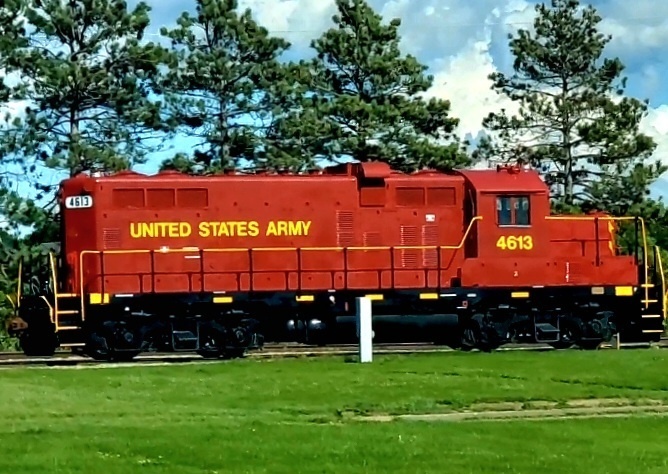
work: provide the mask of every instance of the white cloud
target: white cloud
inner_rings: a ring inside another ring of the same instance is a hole
[[[611,45],[617,54],[635,51],[644,48],[663,48],[668,39],[668,3],[651,0],[636,0],[632,3],[625,0],[609,0],[601,5],[599,12],[602,16],[601,29],[604,33],[612,35]]]
[[[451,100],[453,115],[460,119],[460,135],[477,135],[481,128],[482,119],[490,112],[504,107],[510,111],[516,110],[516,105],[491,90],[487,75],[499,68],[506,70],[512,65],[512,57],[509,52],[507,34],[520,28],[531,29],[535,0],[369,0],[371,5],[387,20],[396,17],[401,18],[402,49],[430,66],[430,71],[435,77],[434,86],[428,94]],[[618,55],[629,68],[626,73],[643,82],[643,96],[662,93],[662,66],[668,66],[668,62],[655,53],[650,56],[642,52],[662,51],[668,39],[668,2],[656,2],[652,0],[597,0],[596,6],[603,19],[602,30],[614,36],[609,53]],[[293,49],[301,55],[313,53],[308,48],[310,41],[331,25],[331,18],[335,11],[333,0],[240,0],[240,8],[251,7],[257,19],[274,33],[284,37],[293,43]],[[652,107],[641,128],[660,143],[655,155],[668,164],[668,105],[657,104]],[[185,6],[181,1],[169,0],[158,2],[150,0],[157,18],[152,29],[174,22],[182,9],[194,10],[194,5]]]
[[[335,5],[333,0],[239,0],[240,9],[251,8],[256,19],[271,32],[284,38],[290,42],[295,50],[303,50],[309,47],[310,41],[331,25],[331,18],[335,11]]]
[[[7,127],[12,122],[14,118],[18,116],[20,117],[24,115],[27,106],[30,105],[30,102],[22,100],[20,101],[8,101],[10,102],[0,104],[0,128]],[[5,69],[0,68],[0,80],[8,87],[12,87],[16,86],[20,83],[21,79],[20,75],[14,72],[7,74]]]
[[[469,133],[476,136],[484,116],[503,105],[514,111],[513,104],[490,89],[491,83],[486,77],[496,70],[490,49],[494,38],[501,40],[506,50],[508,32],[530,25],[533,17],[533,6],[525,0],[508,0],[500,4],[499,0],[477,0],[475,6],[464,0],[370,0],[371,5],[388,21],[392,18],[401,18],[402,49],[406,52],[418,56],[419,60],[429,65],[434,78],[434,86],[427,95],[449,99],[452,103],[453,114],[461,120],[460,131],[463,136]],[[240,0],[241,8],[251,7],[259,22],[293,42],[297,48],[307,48],[310,41],[331,25],[331,17],[335,12],[333,0]]]
[[[25,111],[28,106],[31,105],[31,102],[23,100],[18,100],[16,101],[11,101],[7,103],[0,105],[0,128],[6,127],[10,125],[16,117],[22,117],[25,115]]]
[[[668,104],[664,104],[656,108],[649,109],[647,116],[642,120],[640,128],[642,132],[652,137],[657,142],[657,148],[652,159],[660,159],[664,164],[668,165]]]
[[[482,119],[491,112],[505,108],[508,112],[513,113],[517,110],[516,104],[491,89],[492,82],[487,77],[496,70],[489,52],[489,41],[470,41],[468,45],[456,55],[441,59],[437,67],[438,71],[434,75],[434,85],[425,96],[451,100],[452,115],[460,119],[459,129],[460,136],[470,135],[475,136],[480,132]]]

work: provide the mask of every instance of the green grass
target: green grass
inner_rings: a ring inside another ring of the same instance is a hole
[[[0,473],[124,473],[335,472],[544,473],[589,472],[613,473],[668,472],[668,444],[660,442],[668,436],[668,416],[577,420],[438,423],[410,422],[374,423],[358,421],[349,414],[430,413],[464,409],[481,402],[545,400],[558,401],[587,398],[648,398],[668,401],[668,351],[625,351],[424,355],[403,357],[378,357],[373,365],[346,364],[342,358],[262,361],[244,360],[205,365],[68,370],[46,369],[13,369],[1,371],[0,397],[5,420],[0,429],[5,454],[0,459]]]

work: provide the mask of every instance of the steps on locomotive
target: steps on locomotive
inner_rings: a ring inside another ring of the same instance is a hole
[[[62,349],[76,347],[81,347],[85,346],[85,336],[82,330],[77,328],[77,329],[62,330],[58,331],[57,335],[59,345]]]
[[[536,342],[543,343],[557,342],[560,338],[560,329],[551,324],[547,323],[535,323],[535,338]]]
[[[657,339],[665,332],[663,316],[660,311],[650,309],[649,311],[643,311],[642,316],[641,329],[644,336],[651,339]]]
[[[55,315],[56,327],[60,348],[71,348],[84,346],[85,337],[81,328],[81,320],[80,299],[78,295],[62,294],[57,295],[57,311]]]
[[[55,320],[56,320],[57,331],[72,331],[80,329],[81,321],[81,305],[79,296],[67,294],[59,294],[57,296]]]
[[[659,340],[660,336],[665,332],[663,311],[662,290],[654,283],[645,283],[640,287],[649,289],[647,296],[643,293],[640,328],[644,337],[650,340]]]

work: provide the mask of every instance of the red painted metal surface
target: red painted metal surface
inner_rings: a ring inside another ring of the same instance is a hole
[[[467,191],[475,200],[475,212],[484,217],[477,230],[476,239],[477,253],[469,255],[462,268],[462,285],[484,287],[563,286],[638,285],[639,276],[634,256],[620,256],[614,247],[614,230],[610,227],[613,223],[606,215],[572,216],[550,216],[549,190],[536,171],[510,167],[496,170],[471,170],[460,172],[467,179]],[[529,198],[528,222],[504,224],[500,222],[498,198],[509,198],[515,202],[525,196]]]
[[[426,171],[408,175],[392,171],[383,163],[344,165],[311,175],[232,174],[196,178],[171,172],[150,176],[129,172],[103,177],[79,176],[62,182],[62,197],[91,194],[94,206],[82,209],[63,209],[65,224],[65,291],[90,293],[290,291],[444,288],[457,284],[474,287],[508,287],[554,285],[636,285],[637,271],[632,257],[615,256],[610,246],[611,234],[607,220],[568,220],[549,218],[548,190],[536,172],[512,169],[476,170],[447,174]],[[499,219],[510,219],[510,225],[501,225]]]

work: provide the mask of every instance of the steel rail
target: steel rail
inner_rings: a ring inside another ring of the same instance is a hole
[[[19,353],[6,353],[0,353],[0,367],[39,366],[51,367],[62,366],[113,366],[124,367],[194,363],[211,363],[230,362],[223,359],[215,359],[205,358],[194,353],[144,353],[129,361],[116,362],[112,361],[98,361],[88,357],[65,352],[58,353],[50,357],[29,357]],[[265,359],[276,359],[337,356],[354,356],[358,354],[357,344],[335,345],[322,347],[285,344],[248,352],[242,359],[260,360]],[[412,354],[427,353],[452,353],[461,352],[446,346],[427,344],[408,344],[377,344],[374,348],[374,355]],[[562,351],[579,350],[575,348],[569,349],[555,349],[549,345],[527,344],[508,344],[498,348],[493,352],[508,352],[525,351],[529,352]],[[668,341],[664,340],[658,343],[621,343],[619,349],[668,348]],[[615,350],[617,346],[614,342],[601,345],[598,350]],[[480,352],[476,350],[471,352]]]

